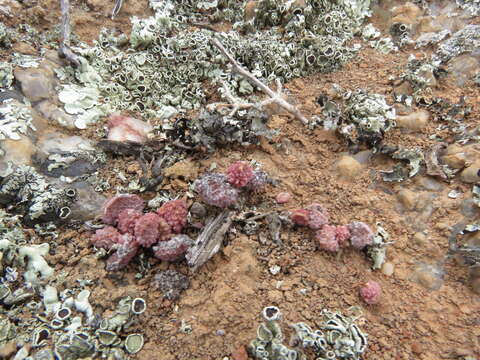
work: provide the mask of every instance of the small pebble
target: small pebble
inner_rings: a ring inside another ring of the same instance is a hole
[[[422,345],[419,343],[417,342],[415,342],[411,344],[411,349],[413,353],[417,354],[421,354],[423,351]]]
[[[245,346],[241,345],[231,354],[232,360],[248,360],[248,356]]]
[[[389,262],[385,262],[382,266],[381,270],[384,275],[389,276],[393,275],[394,271],[394,264]]]
[[[441,230],[447,230],[451,227],[446,223],[442,222],[440,222],[435,225],[435,227],[436,229]]]
[[[440,289],[443,283],[444,272],[442,268],[436,265],[422,264],[417,265],[412,274],[410,280],[417,283],[425,288],[429,290],[436,290]]]
[[[399,127],[404,128],[415,131],[419,131],[426,127],[430,116],[428,112],[423,110],[419,110],[412,113],[408,115],[401,116],[397,116],[395,120]]]
[[[357,160],[350,156],[343,156],[339,161],[337,164],[337,169],[341,176],[347,178],[351,179],[359,175],[362,170],[362,166]]]
[[[292,196],[290,193],[286,192],[282,192],[278,194],[277,194],[276,198],[276,202],[279,204],[283,204],[288,202],[291,200]]]
[[[406,189],[402,189],[404,190],[399,191],[397,195],[398,199],[403,206],[408,210],[412,210],[414,209],[417,202],[417,196],[413,191]]]
[[[216,335],[219,336],[223,336],[225,335],[225,331],[223,329],[220,329],[216,330]]]
[[[198,202],[194,202],[191,206],[189,212],[190,210],[191,215],[192,215],[198,218],[202,218],[205,217],[206,213],[206,209],[205,206]]]
[[[477,164],[473,164],[461,172],[461,180],[466,183],[476,183],[480,181],[480,175],[479,177],[480,169],[480,163],[475,163]]]
[[[427,238],[425,234],[421,232],[418,232],[414,234],[413,239],[416,245],[417,245],[421,246],[426,244]]]
[[[457,154],[452,154],[443,156],[441,159],[442,163],[443,163],[454,169],[461,169],[465,166],[467,158],[466,157],[465,153],[455,153]]]
[[[278,265],[274,265],[270,267],[269,270],[272,275],[275,275],[279,273],[281,269],[282,268]]]

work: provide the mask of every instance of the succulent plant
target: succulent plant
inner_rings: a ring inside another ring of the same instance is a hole
[[[182,200],[171,200],[162,205],[157,211],[157,214],[164,219],[171,228],[172,232],[176,233],[180,233],[187,222],[187,217],[188,213],[186,201]]]
[[[361,287],[359,291],[362,298],[364,302],[370,305],[376,304],[380,301],[381,293],[381,287],[379,283],[375,281],[371,280],[370,280],[362,287]]]

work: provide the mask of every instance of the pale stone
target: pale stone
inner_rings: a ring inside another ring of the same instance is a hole
[[[417,196],[413,191],[406,189],[402,189],[404,190],[399,191],[397,195],[397,197],[401,204],[408,210],[412,210],[414,209],[417,202]]]
[[[427,236],[423,233],[422,232],[418,232],[414,234],[413,239],[414,243],[419,246],[421,246],[425,245],[427,240]]]
[[[107,139],[113,141],[130,141],[140,143],[144,143],[148,138],[150,134],[153,130],[153,127],[148,123],[131,117],[125,116],[118,114],[111,115],[107,124],[109,130],[108,134]]]
[[[22,92],[30,101],[35,102],[52,97],[54,94],[54,81],[53,74],[48,70],[40,68],[31,68],[23,69],[19,68],[14,71],[14,75],[16,79],[20,84]]]
[[[404,128],[415,131],[419,131],[425,128],[428,122],[430,116],[428,112],[424,110],[421,110],[410,113],[412,114],[401,116],[396,116],[396,122],[399,127]]]
[[[466,155],[463,153],[456,153],[458,154],[447,155],[442,157],[441,159],[442,163],[454,169],[461,169],[465,167],[466,161]]]
[[[393,264],[390,262],[385,262],[382,266],[381,270],[384,275],[389,276],[393,275],[394,271],[394,264]]]
[[[337,164],[337,169],[341,176],[351,179],[357,176],[361,173],[362,169],[362,165],[356,160],[353,157],[349,156],[343,156],[339,161]]]
[[[471,165],[467,168],[462,171],[461,176],[461,180],[466,183],[476,183],[480,181],[479,170],[480,172],[480,162],[478,162]]]

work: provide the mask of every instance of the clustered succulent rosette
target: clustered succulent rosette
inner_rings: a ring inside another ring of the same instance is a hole
[[[368,225],[362,222],[355,221],[349,224],[337,226],[329,224],[329,216],[327,210],[319,204],[313,203],[305,208],[297,209],[290,213],[290,218],[294,224],[301,226],[305,226],[315,231],[315,239],[319,247],[324,250],[332,252],[336,252],[341,248],[350,245],[355,248],[360,250],[373,243],[374,233]]]
[[[225,174],[215,173],[209,173],[205,174],[195,181],[194,186],[195,190],[206,204],[222,208],[228,208],[237,202],[240,196],[243,191],[260,191],[269,181],[268,177],[265,172],[258,170],[254,170],[248,162],[244,161],[237,161],[229,166]]]
[[[364,302],[370,305],[373,305],[378,304],[381,298],[381,287],[379,283],[375,281],[371,280],[367,282],[359,289],[359,291],[360,295]]]
[[[172,200],[165,203],[155,212],[142,213],[146,204],[139,196],[130,194],[121,194],[110,199],[103,205],[103,215],[102,219],[106,226],[96,231],[91,240],[94,246],[115,252],[107,260],[106,270],[114,271],[124,268],[135,256],[141,248],[152,248],[156,258],[167,261],[173,261],[181,258],[193,242],[188,236],[181,233],[187,222],[187,204],[182,200]]]

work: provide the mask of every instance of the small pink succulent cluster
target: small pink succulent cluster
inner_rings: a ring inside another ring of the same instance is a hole
[[[206,174],[197,179],[194,184],[195,190],[206,204],[222,208],[226,208],[237,202],[242,190],[256,191],[261,189],[268,181],[268,177],[266,173],[262,171],[255,171],[248,162],[242,161],[237,161],[229,166],[225,174],[213,173]]]
[[[146,205],[138,195],[122,194],[109,199],[103,206],[103,222],[108,225],[96,231],[91,240],[94,246],[116,252],[108,258],[106,267],[108,271],[118,270],[126,266],[138,252],[141,247],[148,248],[153,246],[154,256],[162,260],[173,261],[181,257],[193,242],[189,237],[180,233],[186,224],[188,211],[185,201],[181,200],[168,201],[155,212],[142,213]]]
[[[317,203],[314,203],[305,208],[293,210],[290,214],[290,218],[294,224],[308,227],[315,231],[315,238],[320,248],[327,251],[336,252],[342,247],[348,246],[348,239],[352,247],[358,249],[363,249],[364,247],[373,243],[374,233],[366,223],[355,221],[347,225],[336,226],[329,224],[329,218],[327,210]]]
[[[376,304],[380,301],[381,295],[381,287],[379,283],[375,281],[371,280],[370,280],[361,287],[359,291],[361,297],[365,303],[372,305]]]

